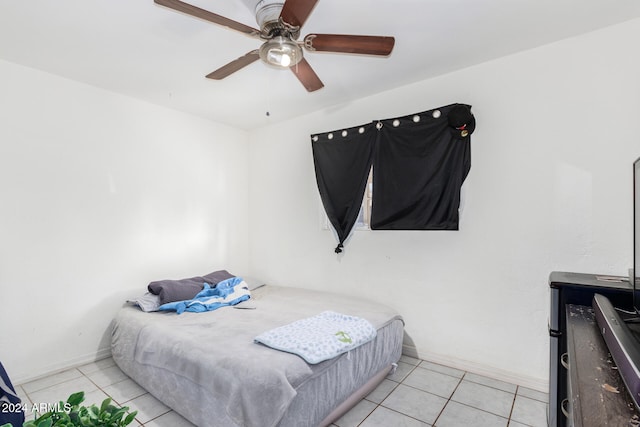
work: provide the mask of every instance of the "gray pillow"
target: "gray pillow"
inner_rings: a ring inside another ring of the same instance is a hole
[[[137,305],[142,311],[149,312],[158,311],[158,307],[160,306],[160,297],[149,292],[148,292],[143,295],[137,298],[128,301],[128,302]]]
[[[248,276],[241,276],[246,284],[248,285],[250,291],[252,291],[260,287],[265,286],[264,282],[255,278]]]

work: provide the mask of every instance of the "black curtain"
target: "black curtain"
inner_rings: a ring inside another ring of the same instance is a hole
[[[338,245],[335,250],[336,254],[342,252],[343,244],[354,226],[358,216],[371,166],[377,130],[374,123],[333,132],[329,132],[312,136],[312,146],[317,184],[323,205],[327,215],[338,236]]]
[[[373,166],[373,202],[371,222],[371,228],[375,230],[457,230],[459,222],[460,189],[470,169],[470,134],[462,136],[459,130],[451,126],[448,118],[449,112],[461,104],[454,104],[437,109],[393,119],[381,120],[380,136],[377,141]]]

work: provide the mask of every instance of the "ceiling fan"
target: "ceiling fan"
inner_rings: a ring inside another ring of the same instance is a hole
[[[256,18],[261,30],[259,30],[179,0],[153,0],[158,4],[226,27],[264,41],[260,48],[253,50],[207,75],[211,79],[220,80],[241,69],[259,59],[268,64],[281,68],[290,68],[308,92],[312,92],[323,87],[324,85],[304,57],[302,47],[309,52],[326,52],[388,56],[392,51],[395,41],[394,37],[332,34],[309,34],[301,41],[297,41],[302,27],[318,0],[260,0],[256,6]]]

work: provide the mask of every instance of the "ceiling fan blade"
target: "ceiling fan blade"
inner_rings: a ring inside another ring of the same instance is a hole
[[[280,16],[281,19],[288,24],[297,27],[302,27],[318,0],[286,0],[281,11]]]
[[[214,23],[246,34],[254,37],[259,36],[260,31],[256,29],[233,20],[227,18],[178,0],[153,0],[158,4],[192,16],[206,20]]]
[[[241,57],[229,63],[207,75],[206,77],[212,79],[216,80],[220,80],[239,70],[252,63],[259,59],[259,54],[258,50],[254,50]]]
[[[337,34],[309,34],[304,39],[304,45],[306,49],[312,51],[333,52],[355,54],[364,54],[371,55],[388,56],[393,49],[395,42],[394,37],[386,36],[341,35]]]
[[[290,67],[293,72],[309,93],[322,88],[324,85],[306,60],[303,57],[300,62],[295,65]]]

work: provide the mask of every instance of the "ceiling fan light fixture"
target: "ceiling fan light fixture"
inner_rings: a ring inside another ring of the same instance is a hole
[[[259,54],[261,59],[268,64],[280,68],[288,68],[299,63],[303,56],[302,49],[296,42],[282,36],[278,36],[266,42],[260,47]]]

